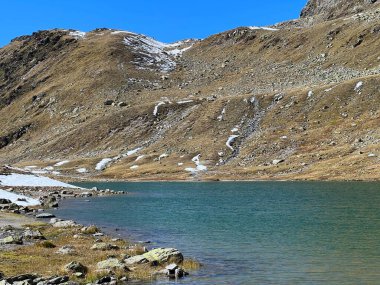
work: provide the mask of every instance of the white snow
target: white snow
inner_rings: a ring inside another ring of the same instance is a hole
[[[180,104],[185,104],[193,102],[195,100],[190,100],[192,99],[188,100],[178,101],[177,104],[182,105]]]
[[[236,127],[232,129],[231,128],[231,132],[234,132],[232,133],[237,132],[240,130]]]
[[[140,167],[138,165],[134,165],[129,168],[132,170],[137,169]]]
[[[78,187],[65,183],[46,177],[36,175],[26,174],[19,174],[13,173],[9,175],[0,175],[0,185],[5,186],[22,186],[29,187],[27,186],[34,187],[59,187],[74,188],[78,188]]]
[[[159,102],[155,107],[153,113],[154,116],[157,116],[158,112],[159,105],[160,106],[165,105],[165,102]]]
[[[73,31],[68,34],[76,39],[81,39],[85,38],[86,34],[85,32],[79,31]]]
[[[253,26],[248,27],[249,29],[254,30],[261,30],[274,31],[278,31],[278,29],[267,27]]]
[[[327,89],[323,90],[326,92],[327,92],[331,91],[333,88],[329,88]]]
[[[130,156],[136,153],[142,149],[142,147],[138,147],[138,148],[131,150],[126,153],[127,156]]]
[[[106,158],[102,159],[99,163],[98,162],[95,168],[95,170],[101,171],[105,169],[109,163],[114,159],[111,158]]]
[[[161,154],[158,159],[159,160],[160,160],[169,156],[168,154],[164,153],[165,154]]]
[[[233,152],[234,150],[234,149],[231,145],[236,139],[236,138],[240,137],[237,135],[231,135],[228,139],[226,143],[226,146],[232,150]]]
[[[188,47],[180,49],[178,48],[171,50],[168,51],[167,50],[168,54],[175,56],[181,56],[183,53],[191,48],[192,48],[193,45],[191,45]],[[170,47],[170,45],[167,45],[167,47]]]
[[[354,91],[359,92],[361,91],[364,83],[361,81],[357,83],[354,89]]]
[[[56,167],[57,167],[61,166],[70,162],[69,160],[63,160],[65,161],[61,161],[53,165]]]
[[[22,195],[17,194],[3,190],[0,189],[0,198],[5,199],[7,199],[20,206],[35,206],[40,205],[40,202],[38,200]],[[26,200],[24,201],[18,201],[18,199],[22,200]]]
[[[226,108],[223,108],[221,114],[217,117],[218,121],[222,121],[226,112]]]
[[[79,173],[86,173],[89,171],[85,168],[79,168],[75,170]]]
[[[44,168],[45,170],[52,171],[54,170],[54,167],[52,166],[48,166]]]
[[[178,166],[181,166],[185,163],[179,162],[181,163],[177,163]]]
[[[135,161],[138,161],[145,157],[145,155],[141,155],[137,157]]]
[[[201,164],[200,159],[201,154],[200,154],[196,155],[196,156],[192,158],[192,161],[195,163],[196,167],[197,168],[185,168],[185,170],[193,173],[200,171],[206,171],[207,169],[207,167],[205,165]]]
[[[124,39],[124,44],[128,46],[141,56],[140,61],[134,61],[133,63],[137,64],[140,69],[155,69],[151,67],[157,67],[163,72],[167,72],[173,70],[176,66],[176,64],[172,57],[164,50],[166,46],[164,43],[157,41],[152,38],[146,36],[134,34],[128,34]]]
[[[310,90],[307,95],[307,98],[311,98],[313,96],[313,92],[314,91]]]

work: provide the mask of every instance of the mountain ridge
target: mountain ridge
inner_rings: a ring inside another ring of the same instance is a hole
[[[223,32],[204,39],[174,44],[163,44],[143,35],[118,30],[98,29],[85,34],[74,30],[58,30],[42,31],[29,36],[17,38],[0,50],[0,123],[3,127],[0,133],[0,162],[28,168],[36,172],[70,179],[137,179],[141,180],[236,179],[330,179],[378,180],[380,134],[378,126],[379,116],[380,33],[379,8],[374,8],[348,17],[312,22],[308,18],[277,24],[270,28],[242,27]],[[66,164],[54,166],[68,159]]]

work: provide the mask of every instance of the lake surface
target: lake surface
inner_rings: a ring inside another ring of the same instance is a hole
[[[109,230],[120,229],[117,233],[135,240],[152,241],[151,247],[167,246],[175,247],[182,251],[186,257],[193,257],[204,264],[201,270],[195,272],[188,278],[176,283],[182,284],[203,285],[227,284],[231,285],[272,284],[380,284],[380,183],[342,182],[249,182],[203,183],[166,183],[84,183],[76,184],[85,187],[97,187],[102,189],[127,190],[130,195],[101,198],[92,198],[88,203],[84,199],[64,201],[56,214],[61,217],[74,219],[85,224],[96,224],[105,227]],[[171,284],[176,282],[161,280],[154,284]]]

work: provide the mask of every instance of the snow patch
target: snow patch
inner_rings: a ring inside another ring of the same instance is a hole
[[[164,153],[165,154],[161,154],[158,159],[160,162],[160,160],[169,156],[168,154]]]
[[[98,162],[95,168],[95,170],[101,171],[104,170],[113,159],[111,158],[106,158],[102,159],[99,163]]]
[[[159,102],[155,107],[153,113],[154,116],[157,116],[158,112],[159,105],[160,106],[165,105],[165,102]]]
[[[0,189],[0,198],[10,200],[11,202],[16,204],[20,206],[35,206],[40,205],[40,202],[38,200],[22,195],[17,194],[3,190]]]
[[[137,169],[140,167],[138,165],[134,165],[129,168],[132,170]]]
[[[142,147],[138,147],[138,148],[131,150],[126,153],[127,156],[130,156],[136,153],[142,149]]]
[[[86,34],[86,32],[78,31],[72,31],[68,34],[71,36],[78,40],[78,39],[82,39],[85,38]]]
[[[145,157],[145,155],[141,155],[137,157],[135,161],[138,161]]]
[[[69,160],[63,160],[65,161],[61,161],[53,165],[56,167],[57,167],[61,166],[70,162]]]
[[[222,121],[226,112],[226,108],[223,108],[221,114],[217,117],[218,121]]]
[[[232,150],[233,152],[234,150],[234,149],[231,145],[236,139],[237,137],[238,139],[239,135],[231,135],[228,139],[226,143],[226,146]]]
[[[172,59],[171,55],[164,51],[166,44],[155,40],[152,38],[141,35],[133,34],[128,34],[128,36],[124,38],[124,44],[129,47],[139,55],[133,63],[137,65],[139,69],[147,69],[154,70],[157,66],[159,70],[163,72],[168,72],[172,70],[176,67],[176,62]]]
[[[207,171],[207,167],[205,165],[201,164],[200,159],[201,154],[199,154],[191,159],[195,163],[196,167],[197,168],[185,168],[186,171],[194,173],[201,171]]]
[[[79,168],[75,170],[77,171],[75,172],[82,173],[86,173],[89,171],[85,168]]]
[[[254,30],[261,30],[274,31],[278,31],[278,29],[267,27],[263,26],[265,27],[255,26],[252,26],[248,27],[249,29]]]
[[[65,183],[46,177],[36,175],[26,174],[19,174],[13,173],[9,175],[0,175],[0,184],[1,186],[5,186],[36,187],[57,187],[74,188],[78,188],[78,187]]]
[[[357,83],[354,89],[354,91],[360,93],[361,89],[362,90],[364,83],[361,81]]]
[[[185,104],[194,102],[194,100],[193,100],[189,99],[191,100],[186,100],[175,102],[180,105],[182,104]]]

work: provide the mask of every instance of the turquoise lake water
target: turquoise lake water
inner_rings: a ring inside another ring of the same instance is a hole
[[[101,198],[92,198],[88,203],[84,199],[64,201],[56,215],[65,218],[71,218],[84,224],[95,224],[105,227],[106,232],[118,229],[117,234],[137,240],[152,241],[151,247],[167,246],[179,248],[186,257],[193,257],[205,264],[202,269],[179,282],[160,280],[153,284],[190,284],[194,285],[227,284],[237,285],[272,284],[380,284],[380,183],[346,182],[255,182],[198,183],[161,183],[86,183],[76,184],[85,187],[97,186],[102,189],[127,190],[130,195]]]

